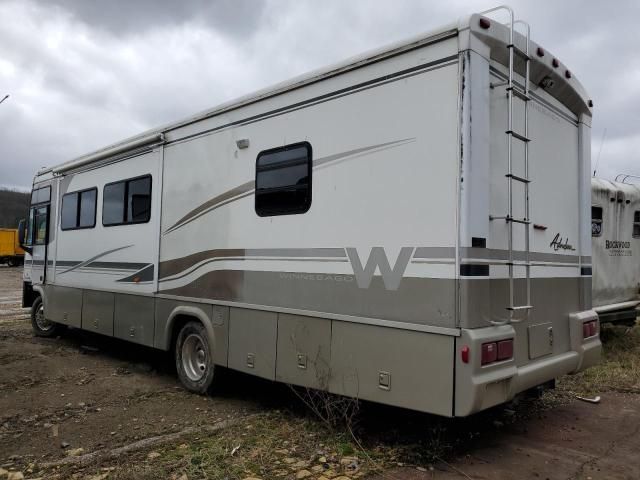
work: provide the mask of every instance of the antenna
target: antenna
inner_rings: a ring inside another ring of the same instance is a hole
[[[4,102],[5,100],[9,98],[10,95],[8,94],[6,95],[0,100],[0,104]]]
[[[597,176],[596,175],[597,168],[600,160],[600,156],[603,148],[603,146],[607,131],[607,128],[605,128],[603,134],[601,141],[601,143],[595,166],[594,165],[593,177]]]

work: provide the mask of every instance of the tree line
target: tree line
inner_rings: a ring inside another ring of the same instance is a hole
[[[30,193],[26,193],[0,187],[0,228],[17,228],[19,221],[27,216],[30,199]]]

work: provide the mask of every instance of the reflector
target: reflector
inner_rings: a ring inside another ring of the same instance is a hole
[[[461,352],[461,359],[463,363],[469,363],[469,360],[470,348],[466,345],[462,347]]]

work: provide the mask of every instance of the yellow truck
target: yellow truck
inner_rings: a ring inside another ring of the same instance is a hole
[[[0,231],[0,264],[6,263],[10,266],[14,266],[23,265],[25,252],[20,246],[18,238],[18,229],[6,229],[2,228]]]

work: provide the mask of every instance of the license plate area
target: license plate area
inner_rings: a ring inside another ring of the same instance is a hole
[[[553,328],[551,323],[541,323],[543,324],[532,325],[528,327],[529,353],[529,358],[534,359],[553,353]]]

